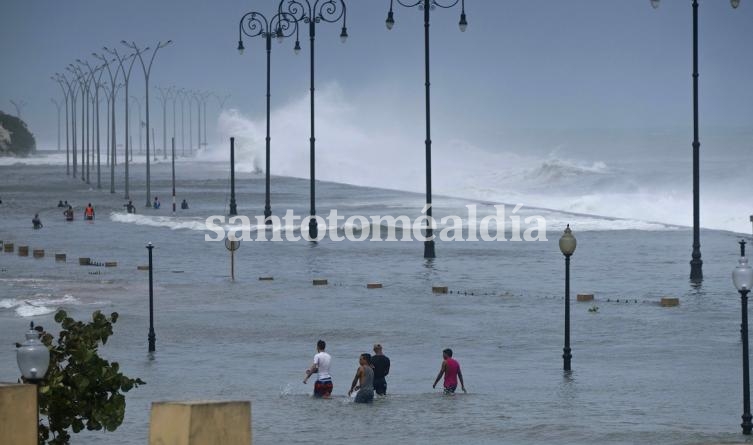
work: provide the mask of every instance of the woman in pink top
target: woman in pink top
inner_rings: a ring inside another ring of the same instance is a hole
[[[463,393],[467,393],[466,389],[464,385],[462,374],[459,363],[454,359],[452,358],[453,352],[450,348],[443,350],[443,361],[439,372],[432,387],[435,388],[440,379],[444,374],[444,394],[454,394],[457,387],[458,379],[460,382]]]

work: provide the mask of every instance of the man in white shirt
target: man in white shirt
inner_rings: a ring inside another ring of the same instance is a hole
[[[329,398],[333,389],[333,383],[329,371],[330,369],[331,357],[326,351],[325,353],[326,343],[322,340],[317,341],[317,353],[314,357],[313,363],[310,368],[306,370],[306,376],[302,382],[306,384],[311,375],[317,372],[318,376],[314,386],[314,397],[321,398]]]

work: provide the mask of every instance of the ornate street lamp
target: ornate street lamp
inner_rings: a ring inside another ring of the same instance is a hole
[[[348,36],[346,24],[346,6],[344,0],[315,0],[312,5],[309,0],[281,0],[278,13],[287,13],[292,20],[309,24],[310,52],[310,185],[310,205],[309,238],[313,240],[318,238],[318,224],[314,217],[316,213],[315,206],[315,125],[314,66],[315,34],[316,24],[321,22],[334,23],[339,22],[342,18],[342,27],[340,35],[341,40],[344,44]],[[296,45],[296,52],[300,51],[300,46]]]
[[[576,239],[572,234],[569,223],[559,241],[559,246],[562,253],[565,257],[565,333],[563,353],[564,371],[571,371],[571,359],[572,357],[570,345],[570,258],[576,249],[577,243]]]
[[[420,0],[409,3],[404,0],[390,0],[390,8],[385,23],[388,30],[392,29],[395,23],[394,19],[393,6],[395,1],[405,7],[416,7],[424,12],[425,94],[426,137],[425,142],[426,172],[426,213],[427,219],[426,238],[424,244],[424,258],[435,258],[435,249],[433,233],[431,178],[431,135],[430,102],[430,31],[430,10],[439,7],[445,9],[451,8],[461,2],[461,14],[459,24],[460,31],[465,32],[468,24],[466,18],[464,7],[464,0],[450,0],[445,4],[437,0]]]
[[[27,381],[36,384],[42,381],[46,374],[49,365],[50,357],[50,351],[39,339],[39,333],[34,328],[34,323],[31,322],[29,331],[25,334],[26,340],[17,347],[17,363],[23,377]]]
[[[104,54],[100,55],[92,52],[92,56],[102,61],[104,66],[107,70],[110,79],[109,106],[109,136],[110,149],[108,151],[109,155],[110,175],[110,193],[115,194],[115,175],[116,155],[117,151],[116,146],[116,134],[115,107],[117,92],[117,80],[120,70],[115,68],[114,75],[109,63],[116,60],[108,60]]]
[[[748,263],[748,259],[744,256],[745,242],[741,240],[741,256],[736,267],[733,271],[732,276],[734,284],[740,294],[741,300],[742,326],[743,385],[743,409],[742,422],[741,426],[745,435],[750,435],[753,428],[753,423],[751,423],[749,382],[749,364],[747,302],[748,294],[753,287],[753,269]]]
[[[270,73],[272,40],[273,36],[279,40],[292,36],[294,32],[296,37],[294,50],[297,54],[300,50],[300,45],[298,37],[298,22],[286,12],[279,12],[268,20],[262,13],[250,12],[243,15],[240,20],[239,29],[238,51],[242,54],[244,50],[242,34],[252,37],[260,36],[265,39],[266,45],[266,164],[265,168],[266,186],[264,215],[266,224],[271,224],[270,183],[270,154],[271,148],[270,125]],[[233,211],[234,204],[231,204],[231,215]]]
[[[110,49],[105,47],[104,50],[115,56],[118,62],[119,68],[123,75],[125,87],[125,142],[124,147],[125,153],[125,166],[124,199],[130,200],[129,187],[129,160],[132,153],[133,147],[131,147],[130,126],[129,115],[129,81],[136,58],[136,54],[122,55],[118,52],[116,48]],[[130,63],[127,62],[130,58]]]
[[[693,150],[693,241],[690,280],[695,283],[700,283],[703,279],[702,266],[703,262],[701,258],[699,224],[700,219],[699,212],[699,150],[700,146],[699,137],[698,80],[699,76],[698,67],[698,0],[692,0],[693,16],[693,71],[692,75],[693,81],[693,107],[694,139],[692,144]],[[730,0],[731,8],[736,8],[740,5],[740,0]],[[653,8],[658,8],[661,0],[649,0]]]
[[[147,52],[149,49],[148,47],[141,49],[133,42],[129,43],[121,40],[122,44],[134,50],[139,58],[145,78],[145,91],[146,127],[146,177],[146,207],[151,207],[150,174],[150,159],[149,155],[150,147],[149,132],[150,126],[149,103],[149,78],[154,60],[159,49],[163,48],[172,43],[172,39],[165,42],[158,42],[152,53],[148,66],[143,59],[142,54]]]

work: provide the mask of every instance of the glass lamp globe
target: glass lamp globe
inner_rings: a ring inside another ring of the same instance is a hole
[[[577,244],[576,238],[572,234],[572,232],[568,224],[564,232],[559,241],[559,246],[561,251],[564,255],[568,256],[573,254],[576,248]]]
[[[749,291],[753,289],[753,268],[749,265],[746,257],[740,257],[737,267],[734,269],[732,274],[733,282],[738,291]]]
[[[740,4],[740,0],[732,0],[730,1],[732,8],[736,9],[739,5]]]
[[[348,36],[346,27],[343,27],[340,36],[341,42],[344,43],[347,41]]]
[[[389,11],[388,16],[385,22],[387,29],[390,30],[393,28],[395,22],[394,21],[393,11]]]
[[[461,32],[465,32],[467,28],[468,24],[467,22],[465,13],[462,13],[461,16],[459,24],[459,28]]]
[[[660,1],[661,0],[650,0],[651,5],[654,9],[658,8]]]
[[[48,349],[39,339],[39,333],[33,329],[33,321],[30,326],[30,330],[25,335],[26,339],[17,350],[17,361],[19,369],[25,379],[32,381],[38,381],[44,378],[48,369],[50,357],[50,353]]]

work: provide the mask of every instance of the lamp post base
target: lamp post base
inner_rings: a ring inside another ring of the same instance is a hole
[[[309,221],[309,237],[311,241],[315,241],[317,239],[318,235],[318,224],[315,218],[312,217]]]
[[[697,259],[694,254],[694,257],[690,262],[691,267],[690,278],[691,282],[699,282],[703,281],[702,266],[703,262],[700,258],[700,253]]]
[[[271,210],[269,206],[266,206],[264,212],[265,224],[268,225],[272,225],[272,221],[270,218],[272,214]]]
[[[229,212],[229,216],[236,216],[237,214],[237,206],[235,200],[236,199],[231,199],[230,203]]]
[[[572,356],[570,348],[563,348],[563,365],[564,371],[571,371],[571,360]]]
[[[752,424],[751,420],[753,417],[750,413],[744,413],[742,416],[743,421],[741,424],[741,426],[743,430],[743,434],[748,435],[750,435],[752,430],[753,430],[753,422]]]

